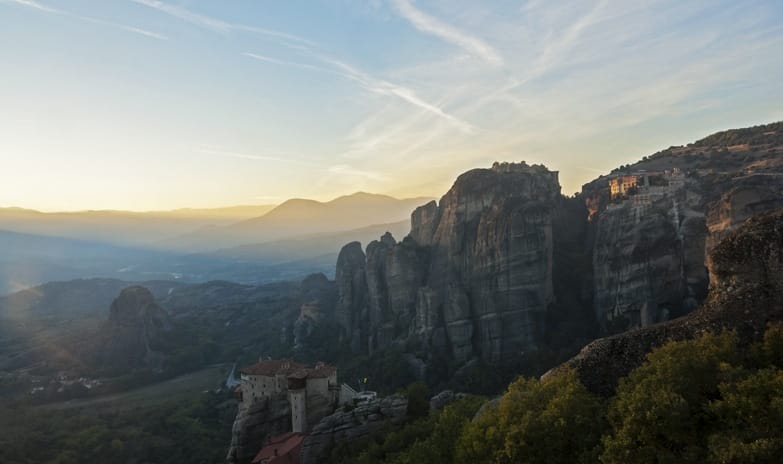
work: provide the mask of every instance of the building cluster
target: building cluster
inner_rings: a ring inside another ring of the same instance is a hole
[[[684,186],[686,181],[684,173],[678,168],[661,171],[640,171],[615,175],[607,181],[612,201],[628,200],[634,208],[638,220],[647,213],[652,204],[656,201],[679,190]]]
[[[311,422],[333,412],[339,406],[353,401],[358,394],[348,384],[338,384],[336,367],[320,362],[311,367],[288,360],[268,360],[260,359],[257,364],[240,369],[240,384],[236,389],[240,409],[246,409],[257,401],[265,401],[271,398],[285,398],[289,404],[291,412],[291,431],[283,435],[272,437],[252,462],[265,464],[289,462],[293,455],[298,453],[302,440]]]
[[[83,388],[86,392],[102,385],[101,381],[97,379],[93,379],[83,376],[78,378],[64,371],[60,371],[51,379],[47,381],[45,378],[36,378],[32,380],[32,386],[28,394],[34,396],[48,393],[53,393],[62,394],[75,387]]]

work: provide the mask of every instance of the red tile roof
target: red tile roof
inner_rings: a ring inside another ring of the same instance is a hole
[[[285,375],[287,377],[299,379],[308,378],[326,378],[331,376],[336,373],[336,367],[323,363],[318,363],[314,368],[299,364],[289,360],[265,360],[254,365],[245,367],[240,370],[241,374],[266,376]]]
[[[289,432],[271,438],[265,447],[262,448],[251,462],[253,464],[265,462],[268,464],[298,464],[300,460],[301,445],[305,435],[300,433]]]
[[[278,374],[290,374],[306,367],[290,360],[265,360],[254,365],[245,367],[240,370],[241,374],[251,375],[274,376]]]

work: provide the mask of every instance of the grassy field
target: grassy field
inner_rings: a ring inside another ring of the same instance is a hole
[[[144,408],[175,399],[181,399],[201,394],[206,391],[213,390],[222,385],[231,368],[231,364],[220,364],[174,378],[166,381],[120,393],[96,397],[47,404],[36,407],[39,409],[52,409],[56,410],[85,409],[89,408],[97,410],[113,409],[118,410],[133,408]]]

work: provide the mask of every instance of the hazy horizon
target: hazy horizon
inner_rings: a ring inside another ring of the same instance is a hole
[[[783,62],[773,59],[783,44],[783,10],[777,2],[679,2],[671,1],[572,3],[524,2],[520,4],[400,0],[313,2],[306,9],[287,3],[126,0],[120,2],[0,0],[0,37],[5,43],[24,44],[0,49],[3,74],[0,150],[5,168],[0,173],[0,197],[5,204],[47,211],[107,209],[141,211],[278,203],[292,197],[326,200],[361,190],[400,197],[440,197],[459,173],[497,161],[524,161],[560,171],[564,193],[570,194],[598,175],[671,145],[687,143],[719,130],[781,120]]]
[[[440,197],[422,196],[400,197],[372,192],[360,191],[351,193],[324,200],[319,200],[311,198],[304,198],[296,197],[286,198],[277,203],[231,204],[205,207],[196,205],[192,206],[185,206],[169,209],[136,210],[126,209],[89,209],[55,210],[39,209],[27,207],[23,205],[8,205],[0,204],[0,210],[10,210],[14,209],[49,214],[106,213],[158,214],[173,213],[185,213],[189,212],[200,213],[217,212],[221,210],[228,210],[262,208],[273,209],[291,200],[313,201],[321,203],[328,203],[339,199],[358,195],[381,196],[385,196],[399,200],[410,200],[421,199],[423,200]]]

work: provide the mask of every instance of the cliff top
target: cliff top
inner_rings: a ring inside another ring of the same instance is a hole
[[[495,161],[492,166],[491,169],[496,172],[501,173],[520,173],[543,174],[548,174],[557,173],[557,171],[550,171],[545,165],[529,165],[523,161],[517,163],[511,162],[499,162]]]

